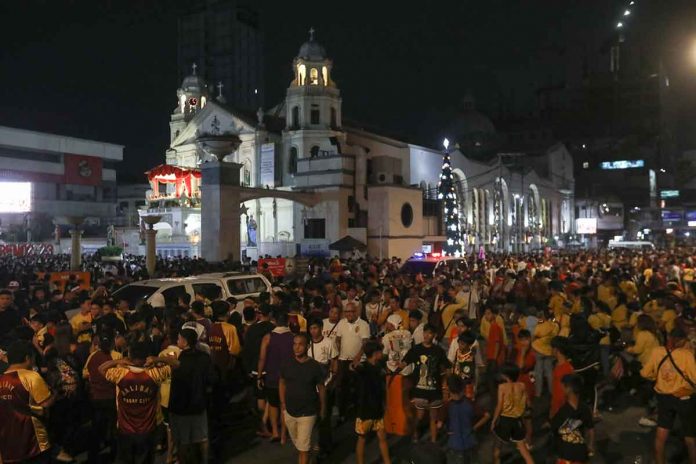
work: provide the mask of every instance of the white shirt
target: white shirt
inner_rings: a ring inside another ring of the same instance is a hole
[[[311,358],[323,365],[327,365],[338,356],[338,350],[333,339],[324,336],[321,341],[317,343],[310,341],[308,353]]]
[[[336,334],[340,339],[339,360],[353,360],[360,351],[362,347],[364,340],[368,339],[370,335],[370,331],[369,324],[362,319],[358,318],[355,322],[351,323],[345,318],[340,320],[335,330]]]
[[[382,339],[382,343],[384,347],[383,351],[387,358],[386,366],[391,372],[395,372],[398,368],[398,364],[403,358],[411,347],[412,345],[412,336],[410,332],[406,330],[401,329],[388,332]],[[410,375],[413,370],[413,366],[409,365],[400,373],[404,375]]]
[[[426,323],[421,323],[415,328],[413,333],[412,336],[412,340],[414,345],[423,343],[423,331],[425,324]]]
[[[325,338],[330,338],[334,343],[337,335],[336,330],[338,327],[338,322],[334,323],[329,320],[329,318],[323,319],[323,323],[322,336]]]

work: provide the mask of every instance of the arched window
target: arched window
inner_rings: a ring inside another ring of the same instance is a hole
[[[295,174],[297,171],[297,169],[298,151],[296,147],[291,147],[290,149],[288,170],[290,174]]]
[[[335,108],[333,107],[331,107],[330,114],[330,120],[331,128],[335,128],[334,129],[338,127],[337,120],[337,113]]]
[[[312,147],[310,153],[311,158],[315,158],[318,157],[319,153],[319,146],[315,146],[317,145],[313,146]]]
[[[306,72],[306,68],[304,64],[300,64],[299,66],[298,64],[298,85],[303,85],[305,84]]]
[[[311,107],[310,118],[310,122],[312,125],[316,125],[320,124],[320,112],[319,105],[312,104]]]
[[[318,68],[311,68],[310,73],[310,84],[313,85],[318,85],[319,81],[319,73],[317,69]]]
[[[326,86],[328,85],[328,70],[326,66],[323,66],[322,69],[322,73],[323,85]]]
[[[295,105],[292,109],[291,126],[294,129],[299,128],[299,107]]]

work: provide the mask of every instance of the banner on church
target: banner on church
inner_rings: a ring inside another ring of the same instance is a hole
[[[275,144],[271,143],[261,145],[260,170],[260,187],[275,187]]]
[[[64,161],[65,183],[76,185],[99,185],[102,180],[102,159],[97,157],[80,155],[64,154]]]

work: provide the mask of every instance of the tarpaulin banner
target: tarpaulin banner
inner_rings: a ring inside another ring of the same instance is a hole
[[[263,270],[263,264],[268,264],[268,269],[274,277],[278,277],[285,276],[286,270],[286,258],[276,258],[268,259],[260,258],[258,261],[258,270],[259,272]]]
[[[47,243],[7,243],[3,244],[0,244],[0,255],[13,255],[18,257],[22,256],[37,255],[49,255],[54,253],[54,248],[53,244]]]
[[[97,185],[101,184],[102,178],[102,159],[97,157],[78,155],[64,154],[65,184],[90,185]]]

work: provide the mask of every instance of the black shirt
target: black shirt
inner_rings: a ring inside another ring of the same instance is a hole
[[[21,319],[18,311],[12,307],[9,307],[3,311],[0,311],[0,344],[8,345],[10,341],[10,337],[14,329],[21,324]]]
[[[248,374],[252,372],[257,370],[260,352],[260,348],[263,337],[268,334],[273,330],[274,326],[270,321],[260,321],[255,323],[248,328],[244,337],[244,346],[242,352],[242,360],[244,368]]]
[[[106,330],[107,331],[114,335],[117,333],[121,335],[125,335],[127,331],[126,327],[124,322],[120,319],[113,313],[109,313],[95,320],[93,330],[96,333],[100,335],[104,334]]]
[[[592,413],[589,407],[583,403],[579,403],[577,410],[566,402],[551,420],[551,427],[555,434],[556,449],[558,454],[558,458],[575,462],[586,462],[589,458],[587,445],[585,441],[585,432],[593,428],[593,422]]]
[[[300,362],[294,357],[282,364],[280,374],[285,384],[285,402],[286,410],[292,417],[303,417],[317,415],[319,408],[319,399],[317,389],[317,385],[323,385],[324,378],[321,366],[318,362],[311,358],[304,362]]]
[[[186,349],[180,353],[179,358],[180,366],[172,371],[169,411],[174,414],[185,415],[193,415],[202,413],[206,410],[207,400],[207,389],[213,383],[215,375],[211,358],[207,353],[193,349]]]
[[[356,370],[358,394],[357,401],[357,417],[363,420],[374,419],[383,419],[385,412],[386,388],[384,370],[379,366],[375,366],[367,362],[363,362]]]
[[[437,345],[433,345],[426,347],[422,344],[418,344],[411,348],[404,357],[403,361],[407,364],[414,364],[414,370],[411,376],[414,387],[413,394],[415,398],[426,399],[430,401],[442,398],[442,376],[445,370],[451,366],[443,349]]]

